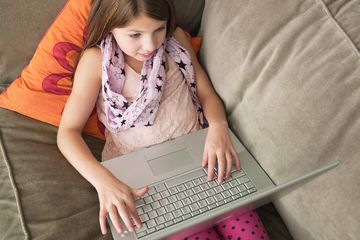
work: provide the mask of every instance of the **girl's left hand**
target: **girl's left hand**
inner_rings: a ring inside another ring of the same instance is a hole
[[[213,181],[214,175],[214,170],[216,161],[217,161],[218,177],[218,181],[221,182],[226,179],[230,178],[233,162],[235,162],[236,170],[240,170],[240,158],[234,147],[228,131],[227,125],[223,124],[214,124],[209,126],[205,144],[203,156],[202,167],[208,167],[208,179]]]

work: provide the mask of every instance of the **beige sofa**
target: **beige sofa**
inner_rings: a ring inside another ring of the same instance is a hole
[[[338,167],[274,202],[292,237],[271,205],[261,208],[259,212],[272,239],[358,239],[360,235],[360,161],[360,110],[360,6],[357,0],[271,0],[267,1],[257,0],[205,0],[205,7],[200,0],[186,1],[174,0],[179,14],[179,23],[188,31],[196,33],[201,20],[199,33],[204,39],[199,56],[218,93],[224,102],[231,127],[262,166],[276,182],[281,182],[333,160],[341,162]],[[96,191],[63,158],[56,146],[56,127],[23,116],[5,109],[0,110],[0,239],[102,239],[97,223],[98,205]],[[39,41],[65,1],[25,1],[15,0],[0,2],[0,87],[5,89],[29,61]],[[96,156],[100,154],[103,142],[87,136],[86,140]],[[112,239],[108,234],[104,239]]]

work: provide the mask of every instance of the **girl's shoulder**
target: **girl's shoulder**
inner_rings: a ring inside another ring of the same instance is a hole
[[[101,63],[102,57],[101,49],[98,47],[92,47],[90,48],[85,49],[81,57],[81,59],[84,58],[88,61],[100,61]]]
[[[92,47],[94,48],[89,48],[84,50],[77,66],[77,68],[75,74],[75,81],[77,78],[81,80],[81,79],[85,79],[87,81],[91,80],[89,79],[93,79],[96,81],[100,80],[102,75],[102,54],[100,49],[96,47]]]

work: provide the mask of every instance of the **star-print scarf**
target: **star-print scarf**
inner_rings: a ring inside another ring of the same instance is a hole
[[[197,110],[199,123],[204,128],[207,124],[201,106],[196,94],[196,86],[194,72],[189,53],[172,37],[167,38],[151,59],[145,61],[141,73],[141,90],[135,101],[131,103],[127,101],[125,97],[119,93],[121,93],[125,82],[124,57],[112,34],[110,34],[101,42],[100,47],[103,55],[102,66],[102,90],[106,117],[111,131],[116,132],[122,131],[131,127],[142,126],[152,126],[161,100],[162,92],[166,79],[165,69],[166,67],[166,58],[165,53],[169,54],[177,64],[189,88],[193,102]],[[116,81],[116,89],[113,88]]]

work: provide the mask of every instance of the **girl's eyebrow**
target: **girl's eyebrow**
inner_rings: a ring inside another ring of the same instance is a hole
[[[126,31],[133,32],[142,33],[146,31],[144,31],[133,29],[129,29]],[[159,26],[159,27],[154,30],[155,31],[166,26],[166,23],[163,24]]]

